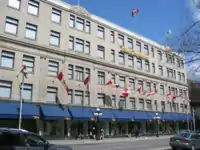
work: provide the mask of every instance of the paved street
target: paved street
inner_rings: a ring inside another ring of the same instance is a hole
[[[115,143],[100,143],[88,144],[72,145],[68,145],[71,147],[75,150],[171,150],[168,144],[169,139],[153,139],[155,140],[149,139],[143,139],[145,140],[141,140],[125,141],[122,142],[122,141]]]

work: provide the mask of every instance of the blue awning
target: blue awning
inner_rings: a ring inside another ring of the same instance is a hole
[[[131,115],[130,111],[128,111],[122,110],[124,111],[116,110],[112,110],[113,114],[117,121],[122,122],[130,122],[134,120],[134,119]]]
[[[40,117],[39,110],[35,104],[25,103],[23,103],[22,110],[22,118],[25,119],[38,119]],[[17,107],[18,107],[18,111],[19,111],[20,103],[19,103]]]
[[[0,102],[0,118],[3,119],[18,119],[19,117],[20,103],[10,102]],[[39,116],[39,112],[35,104],[27,103],[23,103],[22,106],[22,119],[38,119],[40,115]]]
[[[187,114],[189,115],[186,115],[186,118],[190,121],[194,120],[193,119],[193,116],[191,114]]]
[[[176,115],[175,117],[174,113],[162,113],[161,115],[160,113],[161,119],[161,120],[166,121],[173,121],[177,120]]]
[[[19,118],[19,115],[17,107],[16,108],[16,103],[6,102],[0,102],[0,118],[3,119],[9,119],[7,118],[11,119],[14,119]]]
[[[134,111],[130,112],[132,117],[134,118],[134,121],[138,121],[141,122],[146,121],[144,122],[149,121],[153,119],[151,114],[148,114],[148,112],[140,111]]]
[[[62,108],[57,105],[41,105],[40,107],[40,111],[45,120],[69,120],[71,117],[67,108],[64,107]]]
[[[100,110],[102,114],[100,117],[99,115],[99,119],[105,121],[115,121],[115,118],[111,110],[109,109],[100,109]],[[95,113],[96,111],[96,109],[95,108],[91,108],[92,113]]]
[[[74,121],[75,120],[94,120],[94,116],[92,112],[89,108],[81,107],[70,107],[68,108],[71,115]]]

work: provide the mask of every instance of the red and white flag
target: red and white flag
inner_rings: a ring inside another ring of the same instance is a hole
[[[89,76],[85,78],[83,82],[85,86],[87,86],[89,82]]]
[[[152,96],[156,94],[157,94],[158,90],[157,89],[152,92],[147,94],[147,98],[148,96]]]
[[[139,9],[136,9],[132,11],[132,17],[133,17],[137,14],[139,13]]]
[[[112,80],[110,80],[104,85],[112,85]]]
[[[130,91],[131,85],[128,85],[128,87],[124,89],[121,93],[122,96],[124,97],[128,97]]]
[[[117,84],[113,84],[112,80],[110,80],[104,85],[106,86],[110,85],[115,88],[119,88],[119,85]]]
[[[167,97],[167,99],[168,105],[171,101],[171,95],[172,97],[171,92],[170,92],[166,95]]]
[[[142,89],[142,86],[139,87],[135,90],[139,93],[141,93]]]
[[[57,79],[61,82],[65,89],[67,93],[70,91],[70,90],[67,85],[65,79],[64,81],[64,76],[63,72],[60,72],[57,77]]]

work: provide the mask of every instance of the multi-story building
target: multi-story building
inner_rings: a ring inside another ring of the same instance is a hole
[[[147,39],[117,25],[87,12],[85,9],[77,6],[72,6],[60,0],[2,0],[0,8],[1,15],[0,20],[1,24],[0,29],[0,95],[2,102],[0,111],[2,120],[1,124],[6,125],[17,124],[18,113],[17,109],[20,98],[20,88],[21,76],[16,77],[23,65],[26,65],[28,72],[28,78],[25,78],[22,95],[23,95],[23,126],[29,129],[36,128],[47,135],[74,135],[77,130],[87,136],[94,122],[93,115],[94,108],[98,107],[102,110],[101,123],[106,135],[117,135],[126,134],[136,126],[142,128],[144,132],[151,132],[155,131],[152,125],[155,112],[160,112],[161,121],[164,125],[160,126],[162,132],[167,132],[168,127],[175,124],[177,128],[189,111],[187,79],[186,68],[184,64],[184,57],[180,56],[175,53],[164,53],[165,47],[157,43]],[[135,50],[148,58],[147,60],[122,52],[120,46]],[[55,78],[62,70],[66,83],[69,89],[68,94],[60,82]],[[130,84],[132,92],[130,92],[128,97],[121,96],[121,91]],[[170,91],[173,96],[183,94],[183,97],[177,97],[173,103],[167,99],[167,95]],[[88,76],[90,77],[89,86],[84,86],[83,81]],[[105,85],[110,79],[113,84],[118,84],[119,88],[109,85]],[[158,90],[156,94],[148,97],[144,92],[152,92]],[[142,86],[142,93],[137,92],[138,86]],[[58,107],[57,102],[62,104],[63,108]],[[41,111],[36,112],[35,105]],[[40,116],[41,119],[31,116]],[[123,107],[123,110],[117,109]]]

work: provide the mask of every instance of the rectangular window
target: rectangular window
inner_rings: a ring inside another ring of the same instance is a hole
[[[70,15],[70,17],[69,26],[74,28],[75,26],[75,16],[74,15]]]
[[[10,17],[6,17],[5,28],[5,32],[8,33],[12,34],[17,35],[18,27],[18,23],[20,22],[16,19]]]
[[[51,20],[56,23],[61,23],[61,10],[55,9],[57,8],[52,8]]]
[[[70,36],[69,37],[69,49],[72,50],[74,49],[74,37]]]
[[[90,31],[91,25],[89,21],[86,21],[85,26],[85,31],[86,33],[90,33]]]
[[[164,85],[160,85],[160,95],[164,95]]]
[[[141,43],[137,41],[136,42],[136,50],[137,52],[141,52]]]
[[[136,109],[135,97],[134,99],[134,97],[130,97],[129,100],[130,105],[129,106],[131,107],[128,107],[132,109]]]
[[[98,71],[98,84],[102,85],[105,84],[105,73],[100,71]]]
[[[144,53],[147,57],[149,54],[149,49],[147,45],[144,45]]]
[[[120,76],[119,79],[119,84],[120,88],[125,88],[125,77]]]
[[[153,110],[152,105],[152,101],[150,100],[146,100],[147,106],[147,110],[151,110],[149,111]]]
[[[146,72],[150,72],[150,66],[149,61],[145,61],[145,70]]]
[[[90,52],[90,42],[89,41],[85,41],[85,46],[84,53],[89,54]]]
[[[157,84],[155,82],[153,85],[153,91],[157,90]]]
[[[173,73],[174,79],[176,79],[176,70],[174,70]]]
[[[130,86],[131,84],[131,89],[135,89],[135,80],[130,78],[129,81]]]
[[[73,79],[73,68],[74,70],[73,65],[69,64],[68,67],[68,79]]]
[[[29,0],[28,5],[28,13],[33,14],[31,15],[36,15],[36,17],[39,13],[39,2],[35,0]]]
[[[128,65],[129,67],[133,67],[134,65],[133,56],[129,55],[128,56]]]
[[[158,56],[159,60],[162,60],[162,53],[159,49],[158,51]]]
[[[82,67],[80,67],[76,66],[75,68],[75,72],[76,80],[81,81],[83,81],[84,75],[83,77],[84,72],[84,68]]]
[[[116,84],[116,79],[114,74],[112,74],[111,76],[112,80],[111,78],[113,84]]]
[[[89,68],[85,68],[85,78],[88,77],[90,77],[90,69]]]
[[[124,45],[124,36],[120,34],[118,34],[118,39],[119,45]]]
[[[158,111],[158,103],[156,99],[154,102],[155,107],[155,111]]]
[[[160,64],[159,66],[159,75],[162,76],[163,76],[163,68]]]
[[[151,51],[151,56],[154,57],[155,56],[154,49],[152,46]]]
[[[97,98],[99,106],[105,106],[105,94],[99,93],[97,94]]]
[[[59,67],[59,63],[54,61],[49,60],[48,67],[48,75],[53,76],[57,76],[58,75]]]
[[[178,72],[178,80],[181,81],[181,74],[182,73]]]
[[[97,47],[97,51],[98,53],[97,52],[98,57],[104,59],[105,57],[105,47],[98,45]]]
[[[104,36],[105,32],[105,29],[103,27],[99,26],[98,27],[97,32],[97,36],[100,38],[104,39],[105,35]]]
[[[120,65],[124,65],[125,63],[125,57],[124,53],[120,52],[119,52],[118,56],[118,60]]]
[[[155,67],[155,63],[152,63],[152,72],[155,73],[156,71]]]
[[[19,9],[20,7],[21,0],[9,0],[8,3],[9,6],[16,9]]]
[[[146,82],[146,90],[147,92],[151,92],[151,83],[150,82]]]
[[[0,80],[0,98],[10,98],[12,93],[12,82],[8,81],[4,81]]]
[[[114,43],[115,40],[113,39],[115,38],[114,35],[114,31],[110,31],[110,42]]]
[[[84,40],[76,38],[75,47],[75,51],[80,52],[84,52]]]
[[[79,31],[84,31],[84,19],[77,17],[76,20],[76,29],[81,30]]]
[[[185,82],[185,75],[186,74],[182,73],[182,81]]]
[[[31,56],[23,55],[23,63],[22,61],[23,66],[27,66],[26,67],[27,72],[32,73],[34,72],[34,64],[35,58]]]
[[[3,51],[1,52],[1,56],[0,60],[1,58],[0,65],[1,67],[10,68],[14,68],[14,64],[15,54],[13,52]]]
[[[184,113],[184,105],[182,104],[180,104],[180,108],[182,113]]]
[[[27,23],[26,26],[26,32],[25,37],[33,40],[36,40],[37,34],[37,26],[29,23]]]
[[[50,37],[50,44],[55,46],[59,46],[60,44],[60,33],[55,31],[51,30]]]
[[[22,97],[24,101],[32,101],[32,90],[33,88],[31,84],[27,84],[25,83],[23,87],[23,90]],[[21,88],[22,88],[22,87],[21,86]]]
[[[141,87],[142,92],[144,88],[143,87],[143,81],[142,80],[138,80],[138,87],[137,88]]]
[[[125,97],[121,96],[120,95],[119,107],[122,108],[126,108],[126,102]]]
[[[111,61],[114,62],[115,62],[115,51],[111,49]]]
[[[49,102],[55,103],[57,100],[57,95],[58,89],[56,87],[52,87],[48,86],[47,89],[47,96],[46,100]]]
[[[90,92],[89,91],[85,91],[85,94],[84,105],[87,105],[87,107],[90,103]]]
[[[144,110],[145,108],[144,103],[144,99],[139,99],[139,108],[138,106],[139,110]]]
[[[128,38],[128,47],[129,49],[133,49],[133,40],[130,38]]]
[[[83,91],[77,91],[76,89],[75,94],[75,104],[78,105],[83,105]]]
[[[114,95],[113,94],[111,98],[112,102],[112,107],[115,108],[116,108],[116,96]]]
[[[68,99],[68,104],[73,104],[73,91],[70,89],[67,95]]]
[[[137,58],[137,69],[142,70],[142,60],[139,58]]]

